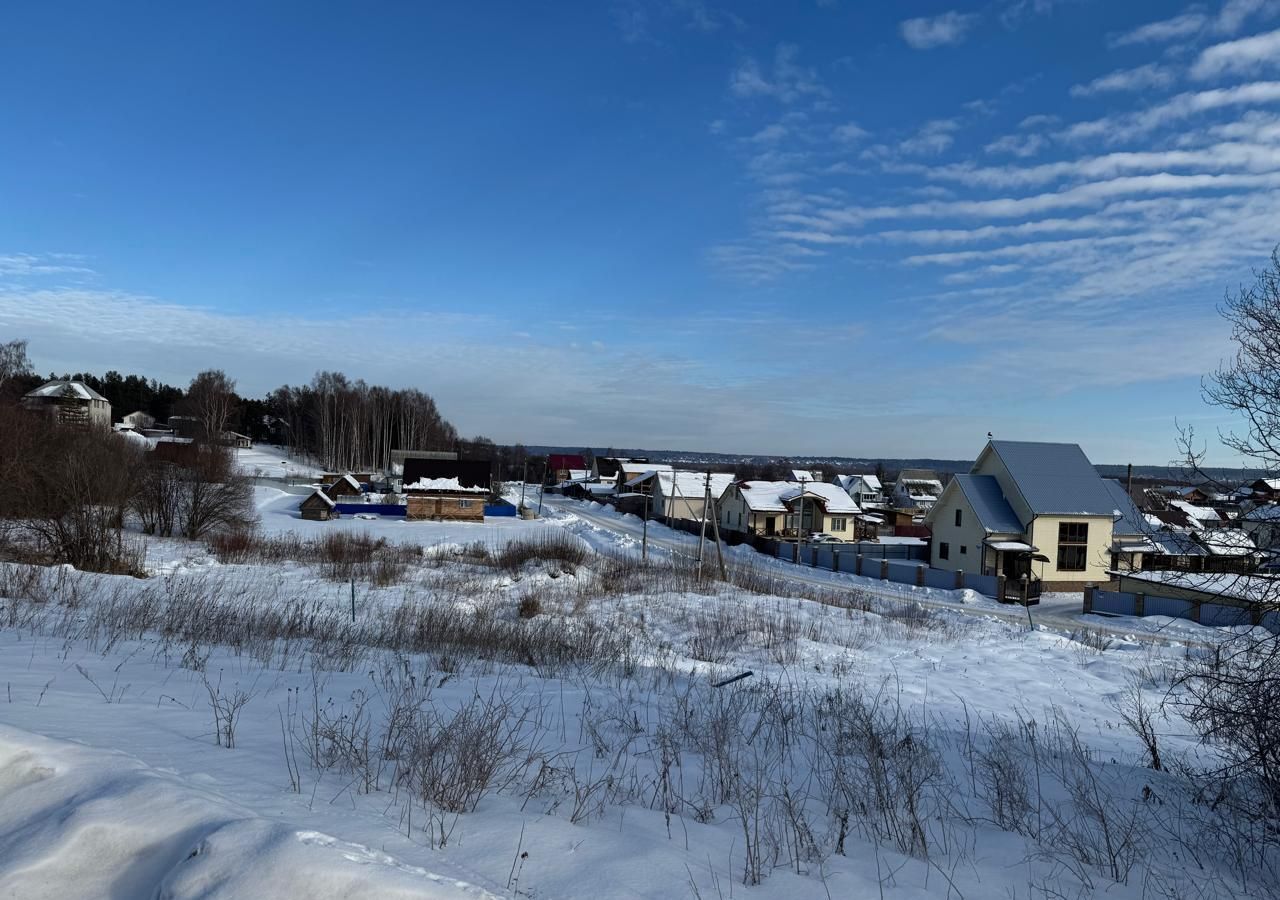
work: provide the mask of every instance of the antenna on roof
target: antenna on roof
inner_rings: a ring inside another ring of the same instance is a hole
[[[988,440],[989,439],[993,438],[993,434],[990,430],[987,433]]]

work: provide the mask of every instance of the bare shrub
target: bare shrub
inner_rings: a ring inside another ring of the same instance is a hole
[[[214,718],[215,743],[228,749],[234,749],[236,742],[236,730],[241,712],[253,697],[252,693],[241,690],[237,683],[230,692],[223,692],[221,684],[221,675],[216,683],[211,683],[205,678],[203,682],[208,694],[210,707]]]
[[[541,613],[542,609],[542,601],[536,593],[528,593],[521,597],[517,607],[518,616],[522,619],[530,619],[535,617]]]
[[[530,561],[554,562],[575,568],[584,565],[589,557],[589,550],[581,541],[566,532],[558,530],[545,530],[534,537],[509,542],[492,553],[492,559],[499,568],[513,572],[517,571]]]

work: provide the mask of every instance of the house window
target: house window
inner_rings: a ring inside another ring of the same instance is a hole
[[[960,553],[964,555],[967,555],[967,545],[961,545],[960,548]]]
[[[1057,559],[1057,570],[1062,571],[1084,571],[1086,567],[1088,523],[1062,522],[1059,526],[1059,533]]]
[[[471,507],[473,501],[466,499],[459,499],[458,504],[459,508],[467,509]]]
[[[958,508],[955,511],[954,521],[956,527],[962,527],[962,509]]]
[[[784,517],[784,529],[793,529],[798,527],[799,521],[799,516],[794,514],[789,514]]]
[[[939,546],[939,558],[943,560],[949,559],[949,543],[943,541]]]
[[[847,518],[841,517],[835,517],[830,520],[830,530],[835,531],[844,531],[847,527]]]

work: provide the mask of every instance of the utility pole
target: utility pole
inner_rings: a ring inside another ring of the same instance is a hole
[[[714,498],[711,502],[711,519],[718,561],[718,565],[722,582],[727,580],[727,576],[723,553],[723,549],[720,542],[720,533],[718,527],[718,509]],[[709,489],[709,473],[708,475],[708,491]]]
[[[708,471],[705,477],[704,500],[704,505],[701,522],[700,533],[698,557],[698,570],[699,580],[701,580],[703,571],[704,553],[706,533],[707,518],[710,502],[710,471]]]
[[[800,559],[801,538],[803,523],[803,508],[806,480],[802,477],[799,482],[800,486],[799,504],[796,525],[796,554],[795,559],[798,563]]]
[[[545,484],[547,472],[547,466],[545,461],[542,476],[542,483],[540,483],[538,508],[537,515],[540,519],[543,497],[545,493]]]
[[[520,501],[519,507],[522,512],[525,505],[525,493],[527,481],[528,467],[526,459],[523,466],[522,483]]]
[[[647,560],[647,528],[649,517],[649,507],[650,495],[646,494],[645,496],[644,515],[642,537],[642,560]]]

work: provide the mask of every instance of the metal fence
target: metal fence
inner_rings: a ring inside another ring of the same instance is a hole
[[[1085,589],[1085,611],[1114,615],[1141,616],[1155,615],[1186,619],[1210,626],[1242,626],[1259,625],[1274,633],[1280,633],[1280,614],[1257,607],[1212,603],[1158,595],[1150,595],[1128,592]]]

